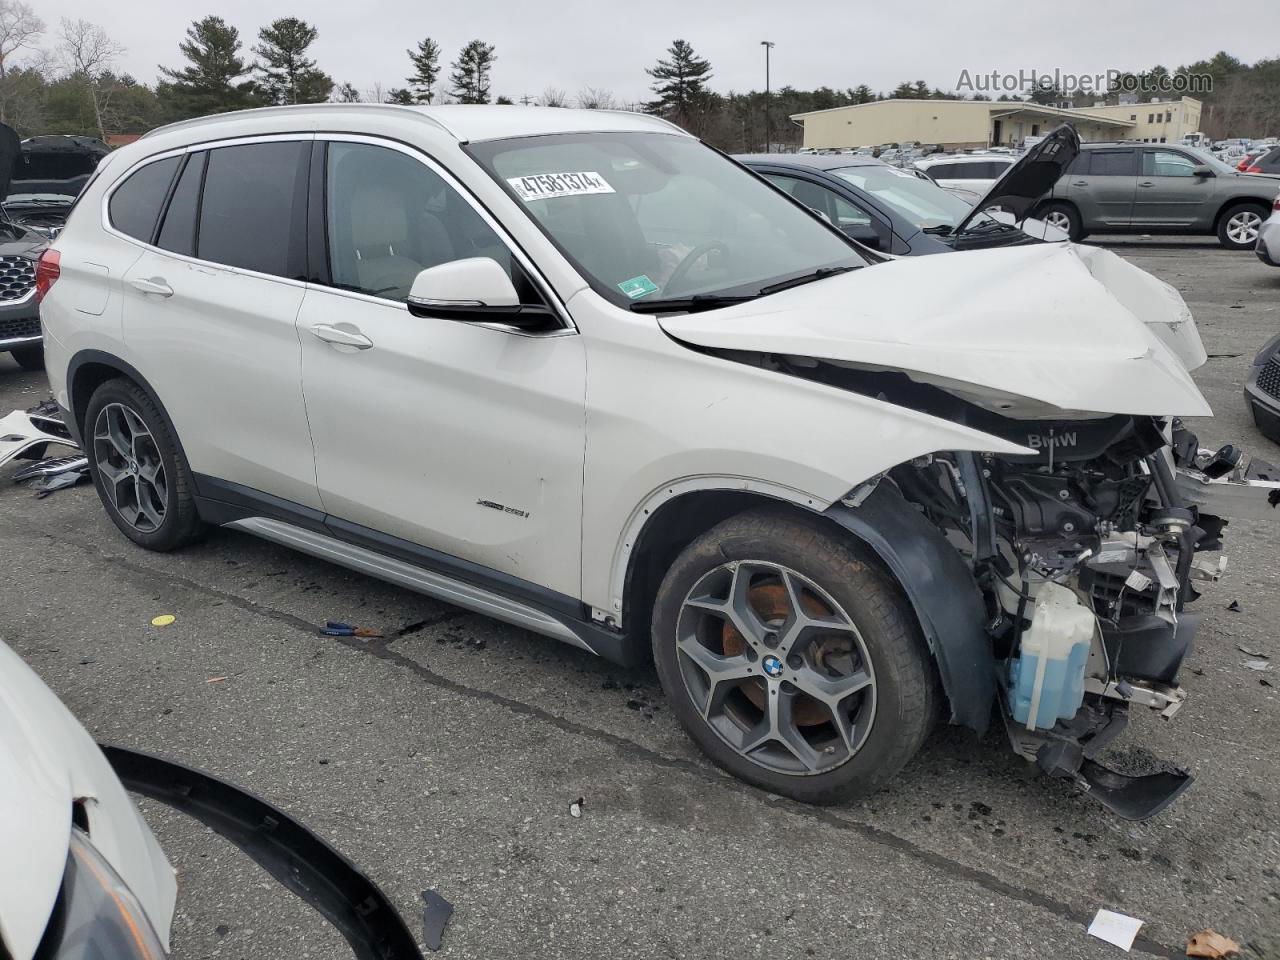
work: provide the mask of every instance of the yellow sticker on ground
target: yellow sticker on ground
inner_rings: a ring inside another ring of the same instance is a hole
[[[152,626],[159,627],[167,626],[175,622],[176,618],[173,614],[164,614],[154,617],[151,621]]]

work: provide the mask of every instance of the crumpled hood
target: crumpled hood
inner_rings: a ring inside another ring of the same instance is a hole
[[[1212,412],[1187,371],[1203,362],[1204,352],[1189,312],[1175,290],[1106,252],[1065,244],[1043,244],[975,251],[955,255],[897,259],[724,309],[659,318],[660,325],[672,338],[701,347],[799,356],[924,375],[917,379],[955,381],[995,394],[1030,399],[1065,411],[1158,416],[1208,416]]]
[[[16,960],[30,960],[44,932],[60,888],[68,856],[73,800],[85,801],[92,843],[137,896],[162,941],[167,944],[176,895],[176,879],[161,849],[95,742],[36,674],[7,646],[0,642],[0,862],[0,941]]]

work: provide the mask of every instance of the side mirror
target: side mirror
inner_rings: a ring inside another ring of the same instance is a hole
[[[879,234],[870,223],[866,224],[849,224],[841,227],[841,231],[849,238],[861,244],[874,250],[879,250],[881,246],[881,239]]]
[[[1216,177],[1214,170],[1207,164],[1195,164],[1192,169],[1193,175],[1197,177]]]
[[[409,311],[413,316],[447,319],[468,322],[494,322],[520,327],[536,327],[545,325],[552,314],[542,305],[522,305],[514,285],[505,270],[493,258],[477,257],[448,262],[424,269],[415,277],[407,301]]]

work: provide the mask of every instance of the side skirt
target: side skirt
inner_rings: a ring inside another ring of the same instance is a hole
[[[461,559],[453,557],[243,486],[196,473],[197,507],[205,522],[246,532],[365,574],[560,641],[629,668],[645,661],[649,645],[628,634],[612,630],[590,620],[585,606],[576,599]]]

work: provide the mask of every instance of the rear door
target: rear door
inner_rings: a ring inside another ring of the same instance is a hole
[[[232,500],[263,493],[311,508],[319,508],[311,441],[302,396],[301,351],[295,324],[305,289],[307,164],[311,135],[241,141],[185,154],[170,187],[167,209],[149,236],[146,223],[133,231],[143,244],[141,256],[124,275],[123,335],[132,356],[171,416],[203,495]],[[123,233],[125,217],[112,210],[113,226]]]
[[[1135,193],[1132,223],[1134,227],[1178,228],[1189,227],[1213,218],[1216,177],[1195,177],[1194,169],[1198,162],[1192,156],[1171,148],[1147,148],[1142,150],[1141,171]]]
[[[1139,149],[1134,148],[1084,150],[1081,155],[1088,158],[1087,165],[1078,160],[1080,171],[1068,175],[1069,197],[1080,211],[1085,230],[1127,228],[1131,225],[1136,187]]]

